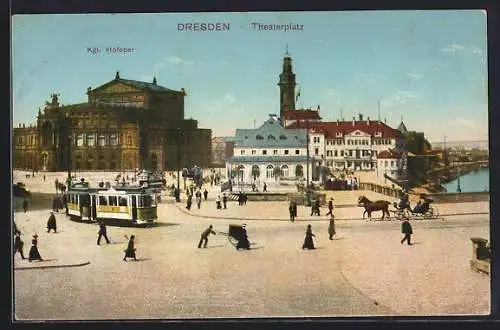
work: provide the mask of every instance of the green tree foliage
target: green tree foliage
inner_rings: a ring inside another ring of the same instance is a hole
[[[430,142],[426,139],[424,133],[422,132],[409,131],[408,133],[404,134],[405,139],[406,137],[407,143],[407,150],[412,153],[418,155],[424,154],[427,151],[432,149]]]

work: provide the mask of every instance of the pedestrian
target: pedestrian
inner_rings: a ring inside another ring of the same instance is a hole
[[[334,207],[333,202],[333,198],[330,198],[329,202],[328,203],[328,208],[329,212],[325,215],[329,215],[333,216],[333,209]]]
[[[407,218],[406,217],[402,223],[402,232],[405,236],[404,237],[401,241],[401,244],[403,244],[406,240],[408,245],[413,245],[411,242],[411,235],[413,234],[412,227]]]
[[[26,213],[28,209],[28,201],[25,199],[23,202],[22,206],[23,205],[24,214],[25,213]]]
[[[263,192],[267,192],[267,185],[264,181],[263,188]]]
[[[201,200],[201,198],[202,194],[200,190],[199,189],[196,193],[196,198],[197,208],[200,209],[201,205],[202,198]]]
[[[189,211],[192,205],[192,195],[190,194],[188,194],[186,209]]]
[[[111,243],[107,236],[107,229],[105,224],[103,221],[99,221],[99,229],[98,234],[97,245],[100,245],[101,237],[105,237],[103,238],[105,239],[107,244]]]
[[[331,240],[333,240],[333,236],[336,234],[335,225],[335,221],[334,216],[335,215],[331,214],[331,218],[330,219],[328,228],[329,238]]]
[[[204,200],[206,201],[208,196],[208,192],[206,188],[205,189],[203,193],[204,197]]]
[[[311,204],[311,216],[315,215],[320,216],[320,204],[319,199],[317,199],[312,203]]]
[[[227,209],[227,197],[225,193],[223,193],[223,199],[222,197],[223,207],[225,209]]]
[[[26,259],[23,252],[23,247],[24,243],[21,239],[20,234],[21,233],[16,234],[14,242],[14,254],[15,256],[16,252],[19,252],[23,260]]]
[[[37,248],[38,240],[37,241],[38,236],[36,233],[34,236],[33,234],[32,244],[31,248],[30,248],[28,261],[31,262],[32,260],[36,260],[43,261],[43,260]]]
[[[50,212],[50,214],[49,218],[47,222],[47,233],[49,233],[51,229],[52,230],[56,233],[57,231],[57,227],[56,220],[55,216],[53,212]]]
[[[314,239],[312,238],[316,236],[312,233],[312,229],[311,224],[308,224],[306,232],[306,234],[302,248],[303,249],[315,249],[313,240]]]
[[[293,201],[293,213],[294,221],[297,217],[297,202],[295,201]]]
[[[132,258],[136,261],[137,261],[136,256],[135,239],[135,235],[131,235],[129,239],[126,234],[125,237],[126,238],[130,241],[128,241],[128,245],[126,250],[124,250],[125,254],[123,260],[123,261],[127,261],[127,258]]]
[[[217,195],[216,200],[216,207],[217,209],[221,209],[221,204],[220,195]]]
[[[45,183],[46,178],[45,174],[44,176],[43,174],[43,180]]]
[[[249,242],[246,228],[246,224],[243,224],[241,227],[240,236],[239,234],[238,241],[236,248],[237,250],[242,249],[250,250],[250,242]]]
[[[293,201],[290,201],[289,206],[289,211],[290,221],[293,222],[294,222],[295,218],[294,211],[294,205]]]
[[[211,234],[216,235],[216,233],[217,232],[213,231],[213,227],[211,224],[206,230],[205,229],[201,235],[201,237],[198,246],[198,248],[201,248],[203,242],[203,248],[206,248],[207,246],[208,240],[208,236]]]

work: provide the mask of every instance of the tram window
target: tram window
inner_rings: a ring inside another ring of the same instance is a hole
[[[117,196],[109,196],[109,205],[112,206],[117,206]]]
[[[99,196],[99,205],[108,205],[106,196]]]
[[[118,200],[119,206],[127,206],[127,198],[125,197],[119,197],[119,202]]]
[[[153,198],[149,195],[146,195],[142,196],[143,203],[143,207],[151,207],[153,203]]]
[[[80,204],[84,206],[89,206],[90,204],[90,196],[88,195],[80,195]]]

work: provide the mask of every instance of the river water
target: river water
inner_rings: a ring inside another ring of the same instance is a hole
[[[460,176],[460,186],[462,192],[478,192],[489,191],[489,169],[482,169],[477,171],[471,172],[464,175]],[[446,188],[447,192],[457,192],[457,179],[443,185]]]

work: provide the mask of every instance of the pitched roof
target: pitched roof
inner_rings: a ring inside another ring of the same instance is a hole
[[[407,133],[408,131],[404,123],[403,122],[402,120],[398,127],[398,128],[396,129],[402,133]]]
[[[326,135],[326,139],[332,139],[337,137],[336,134],[341,133],[344,135],[356,130],[359,130],[368,134],[374,137],[377,132],[381,132],[381,138],[391,138],[402,137],[400,132],[379,121],[372,121],[364,120],[362,121],[346,121],[324,122],[294,122],[287,126],[287,129],[291,129],[304,128],[308,127],[315,130],[317,132],[321,132]]]
[[[155,83],[146,82],[121,78],[118,77],[101,85],[89,91],[92,93],[107,86],[117,83],[122,83],[141,90],[149,90],[159,92],[185,93],[185,90],[178,91],[170,89]]]
[[[183,91],[177,91],[152,83],[134,80],[124,79],[120,78],[113,81],[118,81],[123,83],[128,84],[139,89],[149,89],[154,91],[173,92],[181,93]]]
[[[280,121],[273,118],[268,118],[259,128],[253,129],[236,129],[234,138],[231,140],[235,141],[235,147],[252,148],[263,148],[304,147],[307,143],[307,133],[305,129],[286,129],[281,125]]]
[[[400,158],[402,154],[401,152],[397,152],[393,150],[389,149],[390,150],[384,150],[378,153],[377,156],[378,159],[395,159]]]
[[[271,163],[280,162],[284,162],[288,163],[293,162],[307,162],[307,156],[303,155],[282,156],[278,155],[279,156],[269,155],[260,155],[258,156],[233,156],[228,159],[228,162],[237,163],[247,163],[266,162]],[[311,161],[314,158],[310,157]]]
[[[283,119],[286,120],[296,120],[315,119],[320,120],[321,118],[319,114],[319,111],[315,110],[285,110],[283,113]]]

